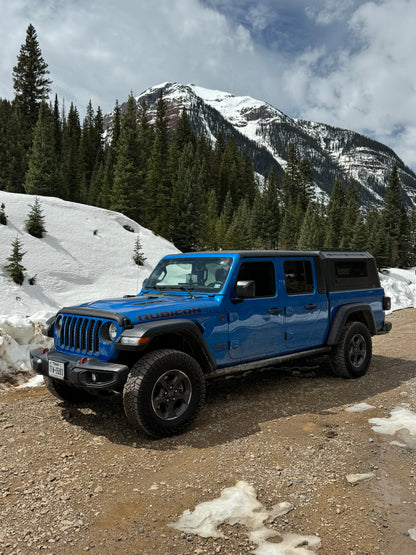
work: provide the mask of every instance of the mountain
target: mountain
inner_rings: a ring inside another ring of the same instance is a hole
[[[336,178],[347,184],[351,176],[356,180],[361,201],[365,206],[381,206],[384,197],[385,187],[393,164],[397,164],[404,194],[404,201],[407,206],[416,205],[416,176],[389,147],[353,131],[334,127],[326,124],[291,118],[269,104],[246,96],[236,96],[230,93],[212,90],[191,84],[165,83],[147,89],[136,98],[138,102],[145,100],[152,119],[156,113],[156,105],[162,91],[166,103],[169,124],[173,129],[183,109],[187,111],[195,133],[205,133],[214,143],[219,134],[233,138],[239,147],[248,150],[256,171],[265,176],[272,165],[281,176],[284,171],[288,148],[291,143],[295,144],[300,158],[308,158],[312,166],[315,183],[319,191],[329,196]],[[111,114],[105,117],[106,126],[111,126]],[[124,103],[120,110],[126,109]]]

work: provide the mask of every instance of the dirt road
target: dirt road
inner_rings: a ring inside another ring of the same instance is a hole
[[[156,441],[136,435],[128,426],[119,397],[75,408],[60,403],[43,388],[11,390],[0,393],[0,554],[43,552],[61,554],[86,552],[148,554],[231,554],[252,553],[256,548],[243,524],[220,524],[221,538],[205,538],[167,526],[178,520],[184,510],[219,497],[223,489],[242,480],[254,486],[258,499],[267,510],[279,502],[290,502],[294,509],[281,517],[270,518],[266,526],[276,531],[275,546],[286,532],[320,537],[321,547],[313,550],[306,542],[292,553],[416,555],[416,542],[409,531],[416,528],[416,436],[404,431],[392,436],[373,431],[369,418],[391,418],[390,410],[400,406],[416,413],[416,310],[408,309],[389,315],[394,327],[389,335],[374,338],[374,358],[368,374],[359,380],[343,380],[318,367],[307,371],[267,371],[209,384],[205,409],[190,431],[179,437]],[[352,486],[345,477],[351,474],[366,474],[368,479]],[[346,412],[347,408],[364,402],[375,407],[361,412]]]

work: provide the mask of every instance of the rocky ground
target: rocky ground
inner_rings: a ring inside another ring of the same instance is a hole
[[[416,528],[416,436],[400,431],[394,436],[374,432],[369,418],[389,418],[394,407],[405,407],[416,413],[416,309],[407,309],[389,315],[394,327],[390,334],[374,338],[374,358],[368,374],[359,380],[339,380],[323,369],[269,371],[210,383],[205,406],[191,430],[182,436],[156,441],[135,434],[128,426],[119,397],[73,408],[57,401],[43,388],[5,390],[0,395],[0,554],[43,552],[60,554],[80,552],[150,554],[232,554],[253,553],[256,547],[244,524],[220,524],[221,537],[207,538],[167,526],[178,520],[186,508],[192,510],[200,503],[218,498],[224,489],[242,480],[253,486],[258,499],[267,511],[279,502],[290,502],[294,509],[279,517],[270,517],[265,525],[277,533],[271,540],[269,554],[287,533],[320,537],[319,549],[306,542],[284,553],[329,555],[416,554],[416,542],[409,530]],[[366,402],[375,408],[358,412],[346,412],[347,407]],[[368,479],[351,485],[345,476],[364,473]]]

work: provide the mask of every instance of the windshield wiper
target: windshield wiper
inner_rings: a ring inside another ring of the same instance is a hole
[[[194,294],[192,292],[188,287],[182,285],[178,287],[180,288],[180,289],[185,291],[189,294],[191,298],[196,298]]]

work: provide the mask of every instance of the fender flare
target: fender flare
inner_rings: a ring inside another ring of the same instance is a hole
[[[141,322],[126,330],[119,336],[115,344],[115,349],[121,351],[131,351],[142,352],[146,350],[152,339],[165,335],[174,334],[185,337],[189,342],[203,357],[207,371],[210,372],[216,370],[216,362],[203,336],[203,332],[200,326],[192,320],[184,319],[173,319],[168,320]],[[131,340],[131,344],[123,344],[123,339],[127,339]]]
[[[328,345],[337,345],[340,339],[342,331],[346,322],[352,314],[359,313],[362,317],[358,320],[363,322],[367,327],[371,335],[376,335],[376,327],[373,313],[370,305],[363,303],[353,303],[351,304],[341,306],[337,311],[332,322],[326,343]]]

